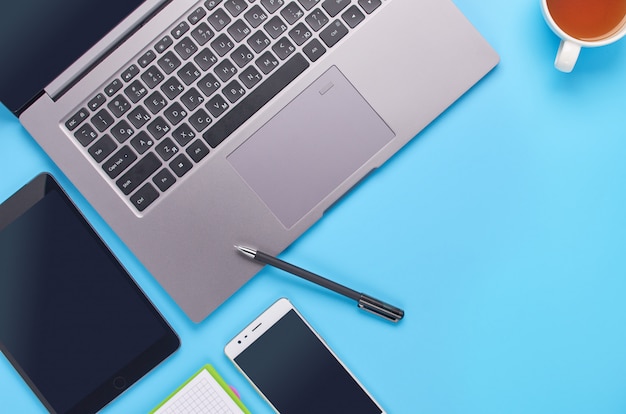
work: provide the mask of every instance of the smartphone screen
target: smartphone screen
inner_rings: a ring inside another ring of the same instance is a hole
[[[356,412],[364,414],[374,413],[379,414],[384,412],[363,387],[302,317],[288,300],[282,298],[266,311],[228,344],[225,349],[226,354],[273,407],[278,412],[283,414],[330,413],[341,413]]]

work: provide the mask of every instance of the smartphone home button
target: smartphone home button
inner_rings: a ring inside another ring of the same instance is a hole
[[[113,385],[116,389],[120,390],[126,388],[126,380],[124,377],[118,376],[120,377],[116,377],[113,381]]]

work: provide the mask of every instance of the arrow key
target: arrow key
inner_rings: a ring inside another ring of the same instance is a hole
[[[353,28],[363,21],[365,17],[363,13],[359,10],[357,6],[353,5],[346,12],[341,15],[343,19],[350,28]]]

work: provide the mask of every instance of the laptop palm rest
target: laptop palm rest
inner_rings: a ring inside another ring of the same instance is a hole
[[[227,157],[232,166],[263,201],[286,228],[290,228],[317,205],[392,139],[396,135],[336,67],[331,67],[245,142]]]

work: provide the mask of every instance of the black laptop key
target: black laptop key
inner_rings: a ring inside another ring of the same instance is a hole
[[[107,105],[109,109],[115,116],[119,118],[131,108],[131,104],[128,101],[122,94],[118,95]]]
[[[186,107],[190,111],[191,111],[198,107],[202,103],[204,102],[204,99],[200,93],[195,88],[191,88],[191,89],[181,96],[180,100]]]
[[[320,0],[298,0],[301,5],[307,10],[309,10],[315,6]]]
[[[318,39],[314,39],[308,43],[303,47],[303,51],[312,62],[314,62],[322,56],[326,51],[324,47]]]
[[[89,115],[89,111],[85,108],[81,108],[78,112],[71,117],[65,124],[68,130],[72,131],[78,127]]]
[[[144,68],[149,64],[156,58],[156,54],[151,50],[149,50],[143,54],[138,60],[138,64],[143,68]]]
[[[195,53],[199,49],[196,45],[189,37],[185,37],[178,43],[175,45],[174,49],[183,60],[187,59]]]
[[[329,19],[328,18],[321,9],[315,9],[312,13],[307,16],[305,20],[313,30],[317,32],[324,26],[328,23]]]
[[[251,65],[242,71],[240,75],[239,74],[239,79],[243,82],[245,86],[249,89],[253,88],[256,84],[262,80],[262,76],[255,67]]]
[[[192,83],[201,76],[202,73],[193,63],[189,62],[180,69],[177,73],[180,78],[186,85],[190,85]]]
[[[304,13],[295,1],[293,1],[286,6],[286,7],[281,10],[281,14],[286,21],[291,25],[293,24],[302,17],[303,17]]]
[[[205,71],[212,67],[218,60],[216,56],[207,48],[205,48],[199,53],[194,57],[194,60],[203,71]]]
[[[159,112],[167,105],[168,101],[157,91],[149,96],[144,102],[144,103],[153,114],[157,114]]]
[[[95,161],[99,163],[105,160],[117,147],[117,145],[112,138],[108,135],[104,135],[90,147],[88,151]]]
[[[182,146],[185,146],[192,140],[197,136],[192,129],[187,124],[183,124],[175,130],[172,134],[173,138]]]
[[[340,12],[350,4],[350,0],[325,0],[322,4],[322,6],[331,17],[333,17],[340,13]]]
[[[241,13],[247,8],[247,5],[246,0],[227,0],[224,4],[224,6],[233,17],[236,17]]]
[[[75,138],[84,146],[88,145],[96,139],[98,135],[90,124],[85,124],[79,128],[74,134]]]
[[[153,122],[148,125],[147,129],[150,134],[157,140],[161,138],[171,130],[167,122],[159,115]]]
[[[118,91],[122,88],[123,84],[122,83],[119,79],[114,79],[110,84],[106,86],[104,90],[107,96],[111,97],[112,96]]]
[[[207,24],[203,22],[191,31],[192,36],[201,47],[208,42],[214,35],[214,33]]]
[[[154,153],[150,152],[138,162],[134,165],[116,181],[117,186],[125,195],[129,195],[153,174],[163,164]]]
[[[131,66],[124,71],[121,75],[122,79],[126,82],[128,82],[134,78],[140,71],[138,67],[136,65],[132,64]]]
[[[365,19],[364,14],[359,10],[357,6],[351,6],[346,12],[342,14],[342,18],[350,28],[354,28]]]
[[[158,53],[162,53],[166,51],[173,43],[173,41],[170,36],[165,36],[155,44],[155,49]]]
[[[143,154],[154,145],[154,140],[144,131],[140,131],[130,142],[133,147],[138,154]]]
[[[166,74],[170,74],[180,66],[181,62],[178,58],[172,51],[169,51],[163,55],[157,62],[159,66]]]
[[[216,53],[220,56],[223,56],[231,50],[234,46],[233,42],[226,34],[222,34],[216,38],[212,43],[211,41],[211,46]]]
[[[229,24],[231,20],[224,10],[220,9],[217,9],[210,14],[208,18],[208,23],[217,31],[222,30],[225,26]]]
[[[151,89],[155,87],[164,80],[164,76],[162,72],[153,65],[144,72],[141,77],[147,86]]]
[[[209,74],[199,81],[198,86],[200,89],[207,97],[210,96],[217,91],[221,84],[214,75]]]
[[[183,92],[185,88],[181,83],[176,77],[172,77],[165,82],[160,88],[163,93],[171,100],[173,99]]]
[[[136,103],[140,100],[146,95],[148,91],[144,85],[139,80],[135,80],[127,87],[124,90],[125,95],[134,103]]]
[[[247,41],[247,42],[252,48],[256,53],[259,53],[271,44],[271,41],[263,31],[259,30],[252,35]]]
[[[117,142],[123,143],[136,133],[135,132],[134,129],[130,126],[126,120],[122,120],[111,129],[111,134],[119,141]]]
[[[229,59],[225,59],[217,65],[214,71],[224,83],[234,76],[237,72],[237,68],[232,63]]]
[[[190,123],[199,133],[205,129],[212,123],[212,119],[204,109],[200,109],[189,118]]]
[[[98,131],[103,132],[110,127],[114,123],[114,119],[106,109],[102,109],[94,115],[91,119],[91,123],[95,126]]]
[[[190,27],[188,23],[184,21],[181,21],[173,30],[172,28],[171,34],[175,39],[179,39],[182,35],[189,31]]]
[[[179,177],[181,177],[187,173],[193,166],[191,162],[185,155],[181,153],[172,161],[169,165],[173,172]]]
[[[303,23],[298,23],[291,31],[290,29],[289,35],[298,46],[303,44],[312,37],[312,33],[310,29]]]
[[[91,111],[95,111],[96,110],[106,102],[106,98],[104,94],[103,93],[99,93],[91,99],[88,103],[88,106]]]
[[[279,36],[287,30],[287,26],[279,16],[274,16],[270,21],[263,26],[266,32],[274,39],[278,38]]]
[[[186,118],[188,113],[177,101],[173,104],[164,111],[165,117],[169,120],[172,125],[176,125]]]
[[[278,66],[280,62],[274,56],[271,52],[266,52],[258,58],[255,62],[257,66],[264,74],[268,74]]]
[[[103,164],[102,168],[107,174],[112,180],[117,177],[137,159],[137,156],[129,146],[124,146]]]
[[[135,128],[140,128],[152,119],[150,115],[143,106],[139,106],[129,113],[128,118]]]
[[[232,103],[234,103],[240,99],[245,95],[246,91],[244,87],[240,85],[238,81],[234,80],[227,85],[223,88],[222,92],[227,99]]]
[[[348,30],[346,26],[339,20],[335,20],[327,27],[320,33],[320,37],[329,48],[333,46],[347,34]]]
[[[297,53],[287,61],[247,96],[242,99],[235,107],[222,118],[215,123],[208,131],[203,134],[203,137],[210,147],[214,149],[218,145],[261,108],[305,70],[309,65],[306,59],[299,53]]]
[[[236,42],[240,42],[251,33],[251,30],[245,22],[241,19],[239,19],[229,27],[227,31]]]
[[[154,176],[152,180],[159,189],[163,192],[170,188],[176,181],[174,175],[168,170],[165,168],[158,173]]]
[[[282,0],[261,0],[261,3],[270,14],[274,13],[284,5],[284,1]]]
[[[251,9],[244,14],[244,17],[249,24],[254,28],[258,27],[262,23],[267,20],[268,16],[258,5],[254,5]]]
[[[382,4],[380,0],[359,0],[359,5],[363,8],[366,13],[370,14],[375,10]]]
[[[155,150],[164,161],[167,161],[177,154],[179,150],[178,148],[170,138],[166,138],[166,139],[156,146]]]
[[[186,150],[187,154],[197,163],[201,161],[209,152],[209,148],[199,139],[191,144]]]
[[[207,0],[204,4],[206,8],[210,11],[212,10],[220,4],[222,0]]]
[[[202,7],[198,7],[197,9],[188,16],[188,21],[193,25],[194,25],[201,21],[204,16],[206,16],[206,12]]]
[[[158,191],[150,183],[146,183],[145,185],[129,198],[138,211],[142,212],[152,203],[159,197]]]
[[[229,107],[228,103],[225,100],[221,95],[218,94],[211,97],[205,106],[208,109],[212,116],[216,118],[223,114]]]
[[[287,37],[284,37],[276,43],[272,48],[274,52],[281,60],[285,60],[289,56],[296,50],[294,45],[289,41]]]

